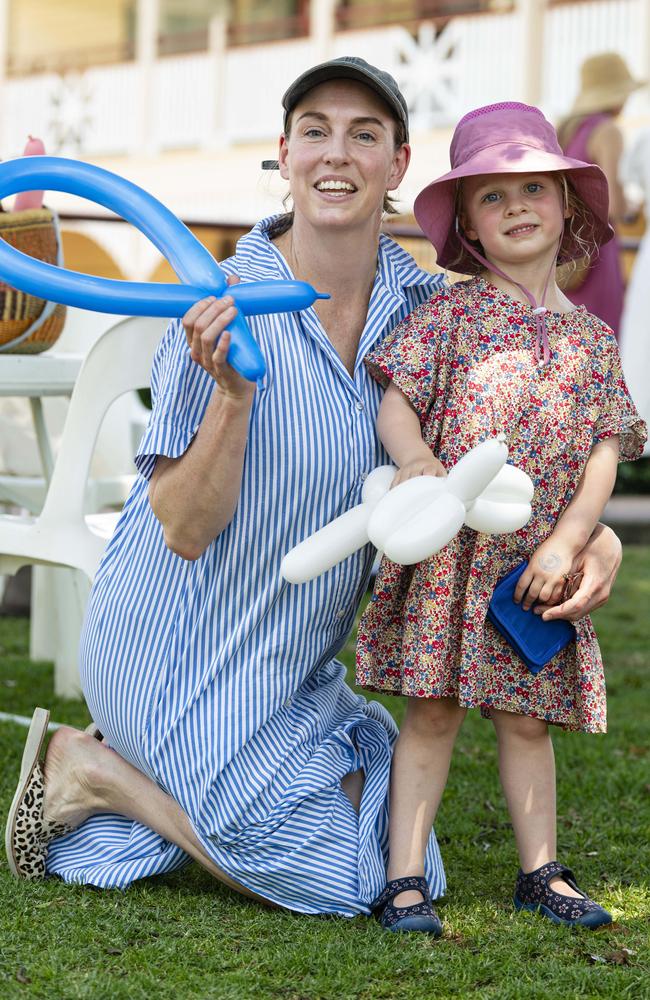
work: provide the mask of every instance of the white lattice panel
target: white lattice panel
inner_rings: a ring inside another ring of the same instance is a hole
[[[207,145],[216,126],[216,110],[218,103],[224,100],[224,95],[218,92],[218,87],[215,58],[207,53],[161,58],[156,64],[153,76],[153,141],[155,146],[162,148],[199,147]]]
[[[0,152],[3,158],[9,158],[21,154],[29,133],[44,139],[46,149],[52,149],[53,140],[50,122],[51,118],[50,96],[55,86],[57,78],[51,74],[22,78],[6,82],[2,90],[2,115],[0,115],[2,132],[2,148]]]
[[[437,37],[431,24],[423,23],[416,35],[399,26],[371,31],[347,32],[336,37],[334,55],[356,54],[389,71],[396,78],[408,101],[413,134],[453,123],[466,111],[478,104],[507,99],[520,88],[519,19],[513,14],[452,19]]]
[[[647,72],[647,54],[642,51],[647,40],[644,30],[644,9],[648,0],[600,0],[600,2],[561,5],[550,9],[546,19],[544,45],[544,109],[555,120],[567,112],[579,88],[579,67],[586,57],[604,51],[615,51],[621,54],[634,74],[643,79]],[[639,107],[647,104],[647,95],[640,94],[631,97],[626,110],[633,113],[635,104]]]
[[[90,69],[85,75],[89,93],[87,104],[89,122],[83,133],[81,153],[86,156],[122,155],[142,149],[143,140],[140,114],[141,88],[141,74],[137,64],[125,63]]]
[[[302,72],[316,61],[312,56],[312,44],[307,38],[295,41],[269,44],[262,46],[247,46],[229,50],[226,61],[226,90],[228,97],[224,111],[225,132],[230,142],[247,142],[268,139],[275,140],[282,130],[281,98],[288,85]]]

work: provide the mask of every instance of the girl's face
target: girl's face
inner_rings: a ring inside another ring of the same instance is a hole
[[[306,94],[292,112],[289,135],[280,138],[279,162],[281,175],[290,182],[296,220],[302,216],[316,227],[350,228],[371,222],[374,226],[380,221],[385,191],[397,188],[406,170],[410,157],[410,147],[405,144],[395,146],[395,121],[384,102],[363,84],[347,80],[333,80],[315,87]]]
[[[565,220],[571,213],[564,205],[564,194],[556,175],[548,173],[533,174],[495,174],[464,178],[462,182],[462,205],[461,221],[467,238],[480,241],[487,259],[498,265],[549,263],[557,251]]]

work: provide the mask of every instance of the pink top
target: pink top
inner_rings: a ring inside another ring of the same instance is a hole
[[[620,245],[616,237],[600,248],[598,256],[593,262],[582,285],[577,290],[565,292],[569,299],[577,305],[584,304],[589,311],[608,324],[618,338],[624,295],[624,283],[620,260]],[[599,113],[587,116],[578,127],[566,146],[565,151],[570,157],[592,162],[587,150],[589,139],[595,128],[612,117],[609,113]]]

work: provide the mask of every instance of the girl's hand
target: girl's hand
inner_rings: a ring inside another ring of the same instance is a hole
[[[514,594],[514,602],[521,603],[524,610],[529,610],[534,604],[553,605],[560,602],[566,582],[566,577],[571,571],[574,558],[574,552],[567,543],[552,535],[535,550],[526,568],[519,579]]]
[[[227,356],[230,345],[230,333],[225,329],[237,314],[233,298],[227,295],[221,298],[208,297],[194,304],[182,318],[183,325],[192,360],[206,370],[217,383],[222,394],[232,399],[247,400],[254,394],[255,384],[241,377],[227,362]],[[228,285],[237,284],[240,279],[236,276],[228,276]]]
[[[403,482],[415,477],[426,476],[445,477],[447,474],[445,469],[441,462],[427,449],[420,457],[410,460],[402,465],[395,476],[391,484],[391,489]]]

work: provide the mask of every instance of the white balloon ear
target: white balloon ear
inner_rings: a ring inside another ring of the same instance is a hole
[[[501,438],[495,438],[484,442],[473,448],[462,457],[450,470],[446,481],[448,490],[465,503],[469,503],[482,493],[504,465],[507,459],[508,451],[506,444]]]
[[[522,470],[506,463],[480,495],[482,499],[512,503],[521,503],[530,504],[534,494],[534,485],[529,476]]]
[[[527,523],[531,515],[531,506],[527,503],[513,503],[488,500],[481,496],[473,504],[466,514],[463,522],[471,528],[479,532],[491,534],[498,534],[512,532],[520,529]]]

